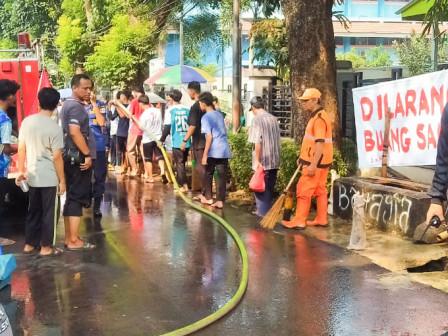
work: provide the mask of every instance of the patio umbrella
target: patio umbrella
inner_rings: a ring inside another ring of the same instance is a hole
[[[157,104],[157,103],[161,103],[163,104],[167,102],[162,98],[156,94],[152,92],[147,92],[146,95],[148,96],[150,103]]]
[[[182,65],[174,66],[162,69],[157,72],[151,77],[145,81],[145,84],[156,84],[161,85],[174,84],[181,84],[188,83],[192,81],[196,81],[200,83],[214,82],[215,78],[204,71],[198,68]]]

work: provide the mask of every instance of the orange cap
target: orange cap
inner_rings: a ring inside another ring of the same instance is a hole
[[[299,100],[305,100],[316,99],[320,99],[322,95],[320,91],[314,88],[307,88],[301,97],[299,97]]]

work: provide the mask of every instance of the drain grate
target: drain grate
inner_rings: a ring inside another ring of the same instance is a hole
[[[408,273],[418,273],[435,272],[448,271],[448,257],[444,257],[442,258],[437,260],[433,260],[421,266],[411,268],[407,268]]]

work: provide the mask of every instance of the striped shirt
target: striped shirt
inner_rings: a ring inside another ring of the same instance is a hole
[[[280,132],[277,119],[276,117],[266,112],[262,112],[255,116],[250,127],[248,141],[255,144],[261,143],[260,162],[266,171],[267,170],[278,169],[280,164],[280,153],[281,147]],[[252,166],[253,170],[256,170],[255,161],[255,150],[253,150],[252,161]]]

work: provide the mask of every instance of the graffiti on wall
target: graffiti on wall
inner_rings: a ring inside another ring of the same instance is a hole
[[[393,194],[377,190],[375,191],[365,191],[363,195],[366,201],[365,215],[367,221],[372,222],[381,229],[397,230],[409,235],[411,216],[414,200],[405,195],[397,193]],[[335,213],[339,216],[345,218],[351,218],[353,205],[353,197],[358,190],[362,193],[361,188],[350,185],[339,183],[335,185],[334,195]]]

